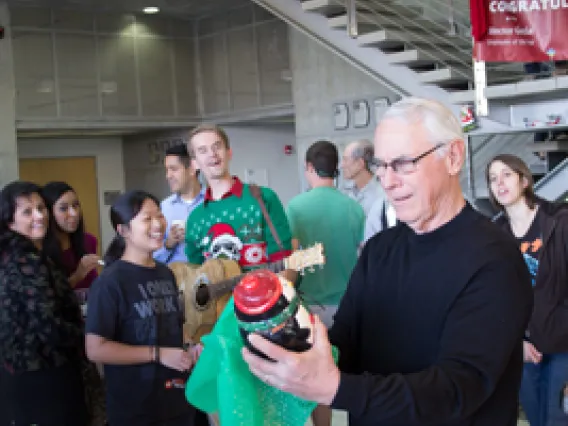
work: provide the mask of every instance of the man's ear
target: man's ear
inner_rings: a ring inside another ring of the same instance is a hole
[[[447,168],[450,175],[455,175],[460,173],[465,162],[465,143],[463,139],[456,139],[452,141],[447,144],[446,164]]]

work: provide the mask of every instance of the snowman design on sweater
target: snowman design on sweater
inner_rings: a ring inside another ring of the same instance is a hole
[[[229,259],[237,262],[244,271],[249,270],[272,261],[271,254],[280,251],[271,234],[258,203],[250,193],[248,189],[248,185],[244,185],[241,196],[234,195],[215,201],[209,201],[201,205],[191,213],[186,228],[186,254],[190,263],[199,264],[211,259]],[[267,188],[262,188],[262,196],[275,227],[286,249],[289,250],[291,237],[286,216],[283,208],[275,193]]]

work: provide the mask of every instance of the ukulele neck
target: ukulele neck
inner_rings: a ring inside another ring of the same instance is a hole
[[[216,299],[226,294],[231,292],[238,284],[245,274],[240,274],[240,275],[224,280],[209,286],[209,289],[211,298]],[[276,273],[280,272],[286,269],[286,259],[281,260],[264,265],[263,269],[266,269]]]

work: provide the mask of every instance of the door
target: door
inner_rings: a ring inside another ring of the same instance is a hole
[[[101,253],[100,221],[98,195],[98,190],[96,168],[96,161],[95,157],[68,157],[66,158],[40,158],[20,159],[19,164],[19,174],[21,180],[30,181],[40,185],[44,185],[51,181],[62,181],[68,183],[76,191],[82,208],[85,230],[96,237],[99,245],[98,252]]]

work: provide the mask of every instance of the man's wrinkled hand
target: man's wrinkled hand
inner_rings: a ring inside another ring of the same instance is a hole
[[[334,362],[331,347],[327,335],[327,329],[317,316],[313,316],[314,320],[314,344],[309,350],[300,353],[289,351],[271,342],[257,334],[249,334],[249,342],[257,349],[276,362],[266,360],[251,353],[247,348],[243,348],[243,357],[252,373],[267,384],[304,399],[316,402],[325,405],[330,405],[336,395],[340,379],[340,373]]]

